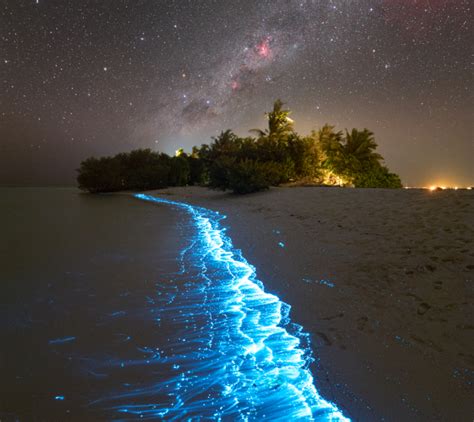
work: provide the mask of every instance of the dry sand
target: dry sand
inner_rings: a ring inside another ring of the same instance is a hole
[[[153,192],[169,198],[203,206],[227,214],[225,222],[235,247],[241,249],[248,261],[257,267],[258,278],[263,281],[267,290],[276,294],[292,306],[291,318],[311,334],[313,350],[318,360],[314,366],[317,387],[325,398],[335,401],[353,420],[418,421],[471,421],[474,417],[474,284],[473,216],[474,191],[393,190],[321,188],[275,188],[259,194],[239,196],[197,188],[175,188]]]

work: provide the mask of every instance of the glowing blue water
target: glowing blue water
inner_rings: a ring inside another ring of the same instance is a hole
[[[276,296],[265,292],[261,283],[256,278],[255,270],[232,245],[231,241],[220,224],[221,214],[206,209],[143,194],[136,194],[139,199],[176,207],[189,213],[194,223],[193,241],[181,254],[181,288],[172,283],[159,286],[158,299],[150,298],[159,305],[155,317],[158,324],[167,327],[166,345],[158,347],[151,345],[140,349],[140,358],[109,360],[108,365],[132,371],[138,369],[153,373],[156,382],[147,384],[139,381],[124,383],[122,391],[103,397],[91,404],[114,413],[123,420],[130,418],[180,420],[300,420],[349,421],[334,404],[323,399],[316,390],[313,378],[308,367],[311,362],[311,352],[300,326],[291,323],[288,316],[290,308]]]

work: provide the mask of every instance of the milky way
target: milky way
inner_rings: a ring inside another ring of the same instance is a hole
[[[438,181],[462,185],[472,184],[474,176],[468,157],[473,153],[470,117],[472,113],[472,81],[468,47],[470,43],[469,3],[462,0],[376,0],[152,1],[4,0],[0,7],[0,182],[71,183],[79,161],[90,155],[109,154],[141,147],[149,147],[171,153],[178,148],[207,142],[221,130],[230,128],[245,136],[250,128],[264,126],[264,113],[276,98],[282,98],[292,110],[297,130],[306,133],[328,122],[340,127],[368,127],[373,131],[389,166],[400,173],[405,183],[422,185]]]

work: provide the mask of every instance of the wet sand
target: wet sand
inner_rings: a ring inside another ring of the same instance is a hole
[[[266,192],[242,196],[191,187],[159,190],[153,194],[202,206],[224,213],[228,217],[224,222],[234,243],[257,269],[258,278],[263,281],[267,290],[276,294],[292,306],[291,318],[311,334],[313,349],[317,359],[313,367],[318,389],[326,399],[334,401],[354,420],[416,421],[471,421],[474,414],[474,280],[473,216],[474,191],[393,190],[321,188],[275,188]]]

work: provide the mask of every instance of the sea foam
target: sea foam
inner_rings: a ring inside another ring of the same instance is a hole
[[[139,349],[140,358],[108,362],[123,369],[133,368],[157,375],[153,383],[134,382],[123,384],[123,390],[97,400],[92,404],[115,414],[121,419],[206,420],[272,420],[287,420],[349,421],[334,404],[322,398],[316,389],[309,366],[313,360],[307,336],[299,325],[292,323],[289,318],[290,306],[282,302],[276,295],[265,292],[263,285],[256,277],[256,271],[233,245],[221,223],[225,216],[217,212],[184,203],[137,193],[135,198],[173,207],[186,212],[191,218],[193,230],[191,243],[180,254],[180,274],[175,281],[157,286],[156,299],[157,311],[155,315],[158,326],[165,323],[167,336],[165,346],[148,345]]]

